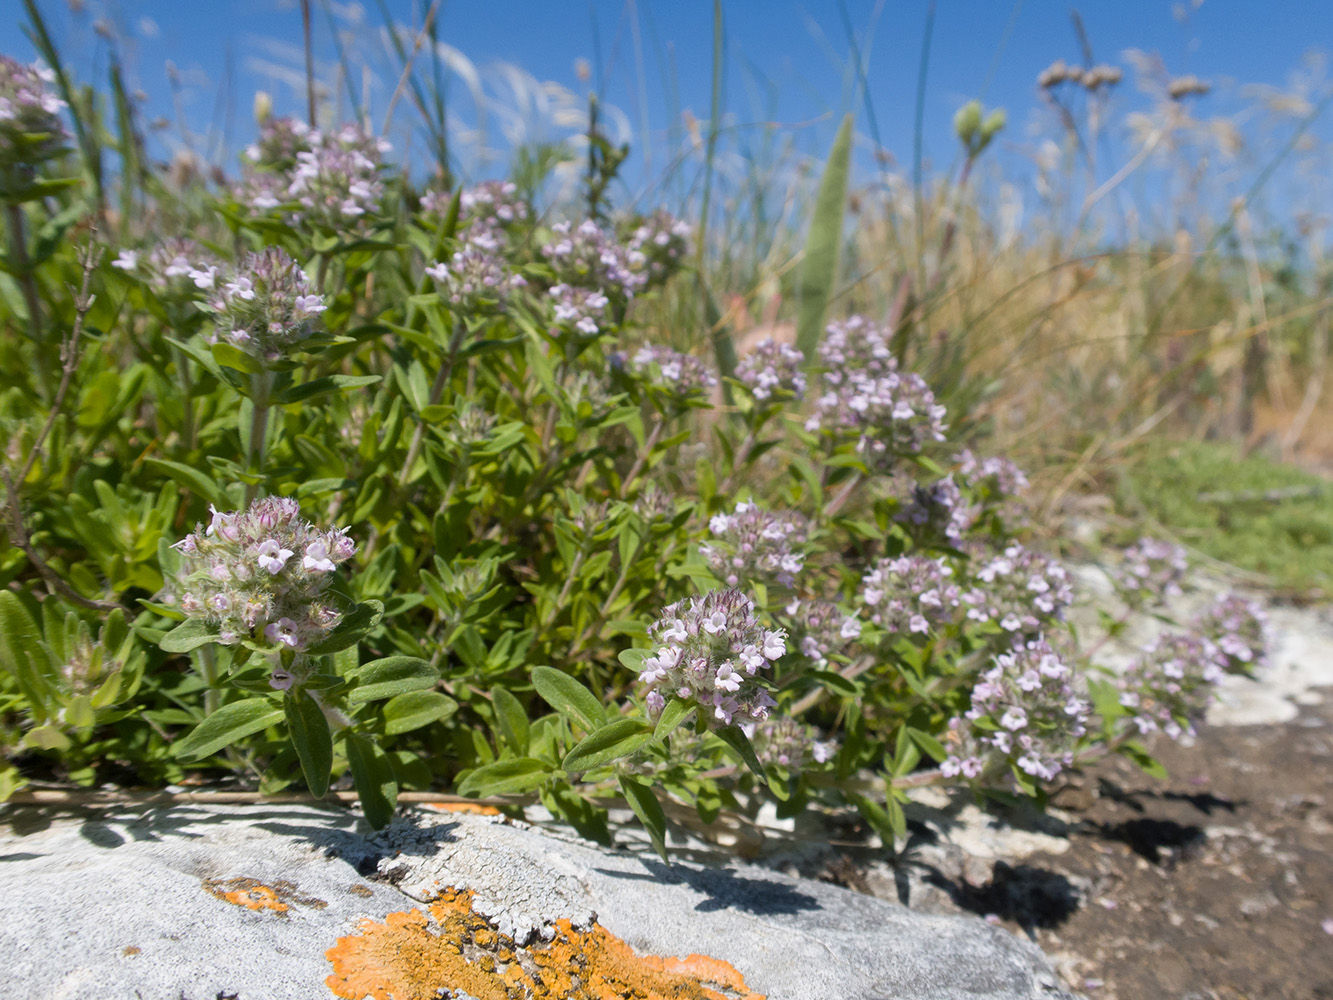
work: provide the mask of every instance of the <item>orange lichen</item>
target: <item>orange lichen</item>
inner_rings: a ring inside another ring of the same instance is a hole
[[[595,923],[585,932],[563,919],[555,923],[553,940],[521,948],[473,910],[471,892],[448,889],[428,907],[428,914],[417,909],[387,915],[384,922],[362,921],[359,935],[343,937],[325,954],[335,969],[326,982],[336,996],[353,1000],[433,1000],[443,987],[462,991],[480,1000],[720,1000],[765,1000],[747,987],[741,974],[726,962],[698,954],[676,959],[637,955],[626,943]]]
[[[427,808],[435,811],[455,813],[462,813],[487,816],[502,816],[501,810],[493,806],[472,802],[433,802],[422,804]]]
[[[219,899],[255,911],[269,910],[284,916],[289,909],[289,904],[297,904],[321,909],[328,905],[325,901],[302,895],[294,884],[286,881],[275,881],[271,887],[252,878],[238,877],[227,880],[205,879],[202,884],[205,890]]]
[[[122,949],[122,955],[126,957],[131,957],[141,953],[141,949],[138,946],[130,945]]]

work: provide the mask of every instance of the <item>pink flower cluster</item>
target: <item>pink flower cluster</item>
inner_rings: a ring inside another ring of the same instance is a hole
[[[1150,643],[1120,677],[1120,704],[1131,711],[1131,723],[1142,733],[1163,732],[1172,739],[1194,732],[1194,723],[1200,719],[1215,696],[1217,684],[1224,675],[1221,652],[1211,640],[1197,634],[1167,633]]]
[[[896,517],[898,521],[912,525],[916,537],[957,547],[976,518],[976,510],[967,503],[951,475],[927,485],[918,483],[913,486],[910,501],[904,505]]]
[[[37,64],[27,65],[6,56],[0,56],[0,195],[16,193],[29,183],[38,165],[62,154],[67,147],[68,133],[57,115],[67,105],[47,86],[55,81],[54,72]]]
[[[1268,616],[1259,602],[1230,594],[1220,597],[1192,622],[1193,631],[1210,639],[1218,650],[1220,665],[1226,673],[1250,675],[1265,663],[1271,640]]]
[[[886,327],[874,323],[864,316],[854,315],[844,320],[831,322],[826,326],[825,336],[818,349],[819,364],[824,370],[823,381],[826,385],[835,387],[843,385],[855,372],[857,377],[875,379],[897,372],[898,364],[890,348],[891,331]]]
[[[756,583],[775,584],[789,588],[794,586],[796,576],[802,569],[805,556],[796,550],[805,543],[808,533],[808,523],[803,515],[793,512],[776,513],[763,510],[753,503],[738,502],[732,514],[716,514],[709,520],[709,529],[715,541],[703,543],[699,550],[717,577],[728,586]]]
[[[1180,584],[1189,568],[1185,548],[1155,538],[1144,537],[1122,553],[1120,566],[1113,572],[1113,576],[1127,602],[1133,606],[1162,604],[1167,598],[1181,595]]]
[[[1058,561],[1014,543],[982,565],[973,575],[970,589],[964,592],[963,601],[968,605],[967,619],[980,622],[992,622],[1008,633],[1030,636],[1041,631],[1050,623],[1062,620],[1065,610],[1072,602],[1073,595],[1068,572]]]
[[[249,148],[246,155],[259,169],[248,174],[238,197],[256,212],[266,212],[290,202],[299,203],[301,220],[335,230],[344,230],[355,225],[363,216],[379,214],[384,187],[381,178],[382,156],[392,148],[386,141],[375,137],[350,124],[329,135],[288,119],[276,119],[266,123],[259,142]]]
[[[793,600],[785,609],[796,649],[821,669],[828,665],[828,656],[844,653],[861,634],[862,625],[855,614],[847,614],[833,602],[820,600]]]
[[[783,716],[769,719],[756,726],[750,735],[757,757],[765,767],[780,767],[792,772],[800,772],[808,756],[821,765],[836,756],[838,748],[836,740],[821,741],[812,727],[804,725],[789,717]]]
[[[952,580],[953,570],[943,559],[914,554],[881,559],[862,577],[862,599],[869,610],[870,620],[890,632],[925,635],[956,622],[961,614],[961,590]]]
[[[979,458],[969,449],[963,449],[955,458],[959,475],[982,510],[997,516],[1005,527],[1012,528],[1028,524],[1028,514],[1025,499],[1030,484],[1024,472],[1011,460],[998,456]]]
[[[425,268],[425,272],[437,285],[442,296],[457,310],[468,313],[484,312],[503,306],[511,292],[526,286],[527,282],[522,276],[512,272],[502,253],[502,246],[494,231],[486,226],[469,227],[464,234],[460,248],[445,262],[434,262]]]
[[[146,285],[161,299],[185,302],[197,300],[215,290],[216,278],[223,265],[219,257],[189,238],[172,237],[156,245],[146,253],[132,249],[121,250],[111,266]]]
[[[1077,740],[1085,734],[1091,706],[1073,690],[1073,671],[1044,639],[1036,638],[999,654],[974,686],[968,711],[950,720],[945,743],[950,752],[940,769],[945,776],[975,779],[1001,761],[1038,780],[1049,781],[1072,763]]]
[[[341,612],[324,596],[336,567],[354,554],[356,545],[341,528],[322,531],[300,517],[300,504],[292,498],[268,497],[256,501],[245,511],[224,513],[213,510],[211,521],[173,546],[181,555],[176,604],[187,616],[201,618],[220,627],[218,642],[230,646],[247,639],[302,651],[324,636],[341,620]]]
[[[664,209],[659,209],[633,229],[627,245],[628,253],[638,269],[646,272],[648,284],[660,284],[676,273],[691,253],[692,226],[674,217]]]
[[[834,385],[816,400],[814,412],[806,422],[807,431],[820,433],[836,442],[841,438],[855,437],[857,451],[871,471],[888,472],[893,470],[901,458],[920,454],[930,442],[944,442],[946,407],[936,402],[934,395],[923,379],[916,374],[891,371],[876,378],[860,368],[839,373],[837,384],[831,383],[826,372],[823,382]]]
[[[770,338],[759,343],[754,350],[740,361],[736,369],[736,377],[749,388],[751,394],[756,400],[768,401],[776,394],[800,400],[804,395],[808,384],[803,369],[804,357],[801,352],[790,345],[774,341]]]
[[[679,403],[686,403],[699,400],[705,392],[718,384],[718,378],[705,362],[696,357],[659,346],[648,345],[641,348],[634,354],[631,363],[636,372],[652,387]]]
[[[566,220],[552,226],[553,240],[541,247],[541,253],[555,272],[558,283],[597,290],[609,297],[628,299],[645,286],[648,279],[644,269],[647,259],[641,251],[627,249],[591,220],[586,220],[576,226]]]
[[[647,686],[645,702],[651,716],[659,715],[670,697],[698,704],[711,726],[754,725],[766,719],[775,703],[757,677],[787,652],[785,632],[764,628],[757,618],[753,601],[738,589],[727,589],[682,601],[665,608],[649,630],[658,646],[643,662],[639,680]]]
[[[229,280],[220,280],[211,272],[206,277],[213,284],[214,296],[205,303],[214,318],[215,331],[213,339],[228,342],[260,360],[278,360],[311,334],[314,320],[326,307],[322,296],[315,291],[306,274],[283,249],[268,246],[263,252],[247,254]],[[205,271],[190,272],[197,282],[205,281]]]

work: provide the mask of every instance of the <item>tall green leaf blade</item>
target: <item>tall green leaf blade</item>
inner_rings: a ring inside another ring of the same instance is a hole
[[[398,787],[390,759],[374,742],[356,734],[349,734],[346,739],[346,750],[353,779],[367,822],[375,829],[381,829],[392,820],[398,793]]]
[[[290,732],[309,791],[316,798],[322,798],[328,789],[332,765],[332,738],[326,717],[312,696],[304,690],[296,689],[288,692],[284,699],[284,711]]]
[[[797,325],[797,345],[810,363],[814,358],[836,281],[845,210],[852,136],[852,117],[849,113],[844,118],[833,144],[818,191],[804,251],[798,286],[800,301]]]
[[[153,458],[148,458],[146,464],[167,476],[201,498],[218,507],[229,507],[231,503],[220,484],[210,475],[195,467],[172,461]]]
[[[497,686],[492,689],[493,706],[500,732],[507,744],[517,753],[527,753],[529,742],[529,726],[526,712],[515,696],[503,687]]]
[[[258,697],[226,705],[200,723],[191,733],[174,745],[174,753],[181,760],[188,762],[202,759],[245,737],[261,731],[283,720],[285,712],[269,698]]]
[[[743,731],[738,726],[729,726],[714,731],[716,735],[733,750],[737,753],[750,770],[766,785],[767,781],[767,776],[762,764],[759,760],[750,741]]]
[[[666,816],[659,801],[648,784],[622,774],[619,778],[620,786],[632,810],[644,825],[649,834],[655,849],[664,862],[670,863],[665,842],[666,824]]]

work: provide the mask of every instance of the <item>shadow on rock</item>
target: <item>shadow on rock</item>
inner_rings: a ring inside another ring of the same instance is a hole
[[[993,915],[1018,924],[1033,938],[1037,929],[1054,929],[1065,923],[1082,904],[1082,894],[1064,874],[1029,865],[1011,866],[1002,861],[996,861],[991,880],[979,887],[962,880],[948,879],[936,870],[929,868],[925,880],[946,892],[958,907],[983,916]]]
[[[1203,829],[1195,825],[1188,825],[1165,819],[1141,818],[1115,824],[1104,824],[1099,828],[1103,837],[1126,844],[1138,855],[1155,864],[1169,868],[1197,856],[1206,839]]]
[[[647,870],[646,875],[600,868],[596,870],[607,877],[687,885],[695,891],[708,897],[693,907],[697,912],[714,912],[730,908],[760,916],[790,914],[821,909],[821,905],[815,898],[781,882],[742,875],[731,869],[695,869],[683,865],[667,866],[658,861],[643,860],[643,865]]]

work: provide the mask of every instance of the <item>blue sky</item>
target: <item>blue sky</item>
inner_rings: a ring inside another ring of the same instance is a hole
[[[662,169],[678,109],[703,120],[708,115],[713,36],[711,0],[496,0],[488,3],[442,0],[439,35],[483,75],[482,86],[512,104],[515,87],[530,99],[535,81],[559,83],[577,108],[592,86],[624,114],[611,123],[635,132],[635,176]],[[896,163],[911,169],[918,76],[928,0],[724,0],[726,68],[725,111],[738,139],[760,135],[753,123],[774,122],[797,151],[819,156],[827,147],[842,111],[855,111],[864,149],[872,130],[871,115],[854,87],[852,38],[862,54],[874,128]],[[297,3],[254,0],[37,0],[67,61],[86,79],[104,78],[109,44],[93,29],[98,18],[114,33],[133,85],[145,93],[145,119],[162,116],[172,124],[160,133],[165,144],[177,143],[182,130],[192,133],[197,149],[214,157],[225,143],[232,156],[253,135],[252,98],[258,88],[272,93],[278,113],[304,114],[300,70],[301,17]],[[1180,0],[1100,0],[1077,5],[1095,60],[1126,67],[1127,78],[1114,100],[1122,112],[1150,102],[1136,87],[1124,53],[1133,48],[1157,56],[1170,76],[1194,74],[1215,84],[1215,91],[1190,108],[1200,115],[1234,116],[1240,127],[1257,131],[1257,157],[1284,137],[1241,108],[1254,97],[1240,85],[1305,86],[1314,101],[1330,87],[1328,76],[1304,63],[1312,53],[1333,51],[1333,16],[1325,0]],[[1010,123],[997,154],[1021,166],[1042,129],[1050,131],[1054,118],[1043,109],[1034,77],[1055,58],[1083,62],[1068,0],[937,0],[924,98],[924,156],[935,167],[946,167],[957,157],[950,122],[955,109],[972,96],[1007,109]],[[353,87],[366,95],[378,124],[396,80],[377,33],[385,21],[376,0],[363,4],[313,0],[316,52],[327,66],[335,60],[334,25],[367,61]],[[17,18],[0,23],[0,51],[26,58],[34,55]],[[450,97],[461,123],[476,124],[465,73],[450,79]],[[1107,172],[1131,153],[1129,136],[1109,129],[1102,146]],[[490,108],[483,116],[486,144],[502,152],[504,114]],[[413,24],[427,3],[383,0],[394,19]],[[496,172],[503,153],[488,160],[459,155],[464,173]],[[1313,126],[1314,135],[1328,143],[1333,131],[1326,113]],[[535,80],[514,84],[504,65],[519,66]],[[534,126],[530,121],[509,126],[527,136],[556,124]],[[583,83],[575,71],[580,58],[592,66],[592,81]],[[174,95],[166,68],[170,60],[179,71]],[[404,101],[397,113],[409,120],[413,109]]]

